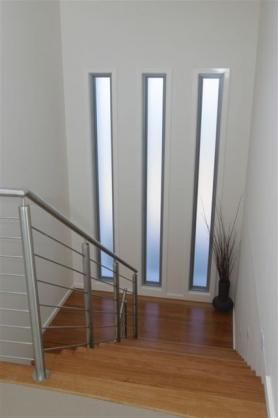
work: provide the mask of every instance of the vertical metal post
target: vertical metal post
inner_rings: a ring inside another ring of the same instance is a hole
[[[47,377],[47,372],[45,366],[41,322],[39,300],[35,264],[33,240],[32,233],[32,229],[30,209],[29,205],[24,205],[19,207],[19,216],[22,236],[23,258],[24,256],[25,274],[28,299],[30,317],[35,365],[35,379],[38,381],[44,381]]]
[[[132,303],[133,321],[133,336],[134,338],[138,338],[138,288],[137,273],[134,273],[133,276],[133,299]]]
[[[124,337],[127,338],[128,336],[128,304],[127,300],[125,300],[124,305]]]
[[[83,265],[83,269],[84,277],[83,275],[84,285],[84,303],[86,311],[85,310],[86,330],[86,341],[88,347],[93,348],[94,346],[93,322],[92,301],[91,277],[90,255],[90,251],[89,244],[85,241],[82,245]]]
[[[119,279],[119,263],[116,261],[114,261],[114,294],[116,313],[116,341],[119,342],[121,341],[121,327],[120,308],[120,298]]]

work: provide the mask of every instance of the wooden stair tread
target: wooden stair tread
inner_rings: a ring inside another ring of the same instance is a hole
[[[195,391],[178,388],[174,389],[170,387],[166,388],[153,386],[149,384],[142,385],[137,383],[124,382],[116,380],[76,374],[70,379],[68,373],[54,370],[51,374],[50,378],[42,383],[38,384],[32,380],[30,367],[6,363],[0,369],[1,377],[6,376],[6,381],[29,384],[28,385],[70,392],[81,395],[90,396],[127,404],[150,408],[192,418],[266,418],[266,412],[264,403],[259,401],[234,399],[209,393],[205,393],[199,390]]]
[[[56,362],[52,360],[51,368],[63,373],[73,375],[82,373],[85,376],[97,376],[102,378],[133,383],[143,384],[159,387],[169,387],[182,388],[188,390],[199,390],[238,399],[246,399],[260,401],[264,402],[264,396],[261,383],[255,376],[235,374],[230,375],[229,371],[211,370],[210,371],[191,368],[185,368],[178,364],[175,360],[164,362],[154,358],[143,361],[137,360],[133,357],[125,358],[124,352],[117,356],[113,357],[106,357],[101,353],[92,353],[85,354],[76,352],[76,356],[67,361],[67,359],[61,360],[57,355]]]
[[[232,315],[220,315],[208,304],[139,297],[139,339],[122,340],[121,344],[110,343],[100,344],[93,350],[85,347],[46,353],[46,363],[50,373],[50,378],[42,383],[35,383],[32,378],[32,367],[6,363],[0,363],[0,380],[73,393],[170,413],[190,418],[267,418],[263,387],[260,380],[232,348]],[[59,346],[62,342],[66,344],[80,343],[85,340],[85,330],[55,330],[51,329],[44,334],[44,342],[47,347]],[[100,328],[110,323],[111,315],[96,314],[95,338],[101,340],[113,339],[114,331]],[[54,320],[52,325],[82,324],[84,315],[75,311],[61,310]],[[102,304],[112,303],[113,294],[108,299],[107,293],[102,292],[102,298],[94,298],[94,308],[102,311]],[[66,303],[76,305],[83,303],[83,295],[75,292]]]
[[[207,345],[203,345],[184,343],[174,341],[162,340],[139,339],[137,340],[128,339],[121,342],[124,345],[140,347],[140,346],[144,348],[150,347],[154,347],[158,350],[165,351],[169,350],[170,352],[177,351],[187,353],[197,353],[201,355],[207,356],[216,355],[217,358],[224,357],[234,358],[240,360],[244,362],[237,352],[230,347],[222,347]]]
[[[177,371],[184,369],[190,369],[202,371],[202,372],[206,371],[214,373],[217,368],[219,373],[224,373],[234,376],[241,376],[239,375],[254,377],[256,376],[247,366],[242,363],[237,364],[235,362],[211,359],[207,359],[202,357],[181,355],[174,353],[164,353],[153,351],[147,351],[142,353],[140,349],[138,356],[135,350],[127,350],[115,345],[115,348],[103,348],[82,353],[82,358],[86,361],[108,361],[112,364],[121,362],[128,362],[133,365],[136,355],[136,364],[140,364],[144,365],[148,364],[157,364],[165,367],[165,364],[172,363],[178,364],[178,368]]]
[[[207,356],[200,354],[197,352],[177,351],[169,350],[164,350],[154,346],[146,346],[128,345],[120,343],[122,344],[114,344],[111,349],[111,345],[102,346],[101,348],[106,351],[110,351],[122,350],[124,349],[127,353],[130,352],[132,353],[137,351],[138,354],[155,353],[159,357],[165,357],[174,355],[174,356],[185,359],[192,359],[196,358],[200,359],[204,362],[208,362],[213,363],[219,362],[225,364],[229,364],[234,367],[238,367],[247,368],[246,363],[238,356],[234,356],[230,357],[229,355],[225,357],[216,358],[215,356]]]

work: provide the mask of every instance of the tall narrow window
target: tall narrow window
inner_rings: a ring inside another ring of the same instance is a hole
[[[96,176],[96,189],[98,236],[99,241],[105,246],[112,251],[114,250],[113,212],[113,190],[112,155],[112,133],[111,88],[111,75],[102,74],[104,75],[92,75],[93,118],[94,122],[94,141]],[[112,278],[114,273],[110,270],[113,268],[113,259],[102,251],[99,256],[101,266],[99,273],[102,278]]]
[[[218,156],[220,121],[221,108],[222,104],[223,74],[203,74],[199,76],[198,97],[197,136],[194,203],[192,241],[191,268],[191,289],[207,291],[209,287],[209,277],[211,264],[212,242],[212,232],[214,225],[215,197],[216,193],[217,165]]]
[[[162,235],[163,201],[163,177],[165,122],[165,93],[166,75],[144,75],[143,79],[144,87],[144,133],[145,155],[145,211],[144,234],[144,283],[151,285],[161,285]]]

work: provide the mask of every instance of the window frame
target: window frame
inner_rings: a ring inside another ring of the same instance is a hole
[[[142,286],[161,288],[162,286],[163,253],[163,236],[164,230],[163,226],[164,216],[164,199],[165,167],[165,151],[166,143],[165,139],[166,133],[166,93],[167,73],[143,73],[142,77],[143,91],[143,170],[143,226],[142,234],[143,238],[142,243]],[[159,281],[157,282],[147,280],[147,204],[148,166],[147,168],[148,148],[148,78],[163,78],[163,92],[162,133],[162,150],[161,173],[161,194],[160,217],[160,246],[159,275]]]
[[[99,174],[98,149],[97,118],[96,91],[96,78],[110,78],[110,114],[111,124],[110,128],[111,136],[111,162],[112,184],[112,221],[113,247],[110,251],[115,252],[115,202],[114,179],[114,161],[113,138],[113,105],[112,82],[112,72],[97,72],[95,73],[90,73],[89,77],[90,81],[91,113],[92,135],[92,141],[93,155],[92,159],[94,168],[93,173],[95,175],[94,188],[95,206],[94,204],[95,212],[95,219],[97,239],[100,243],[101,236],[100,225],[100,205]],[[112,277],[108,276],[103,276],[101,273],[102,267],[105,268],[101,262],[101,250],[96,250],[97,266],[97,272],[98,278],[109,281],[113,281],[114,269],[112,273]]]
[[[202,293],[208,293],[210,289],[211,279],[211,272],[213,248],[213,233],[215,221],[216,202],[219,165],[220,146],[221,126],[223,108],[225,72],[224,71],[218,72],[202,72],[198,74],[197,112],[196,137],[195,158],[194,181],[193,204],[191,238],[190,265],[189,291],[196,291]],[[199,180],[200,155],[201,141],[201,129],[203,100],[203,83],[204,79],[219,79],[219,84],[216,131],[215,148],[214,159],[213,182],[212,201],[211,216],[209,242],[209,249],[207,275],[207,286],[195,286],[193,282],[194,278],[195,249],[196,243],[197,212],[198,202]]]

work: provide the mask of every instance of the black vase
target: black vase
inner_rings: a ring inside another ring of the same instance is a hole
[[[228,312],[232,310],[233,306],[233,302],[229,296],[230,282],[229,280],[221,280],[220,278],[218,285],[218,296],[216,296],[213,300],[213,305],[216,310],[222,312]]]

